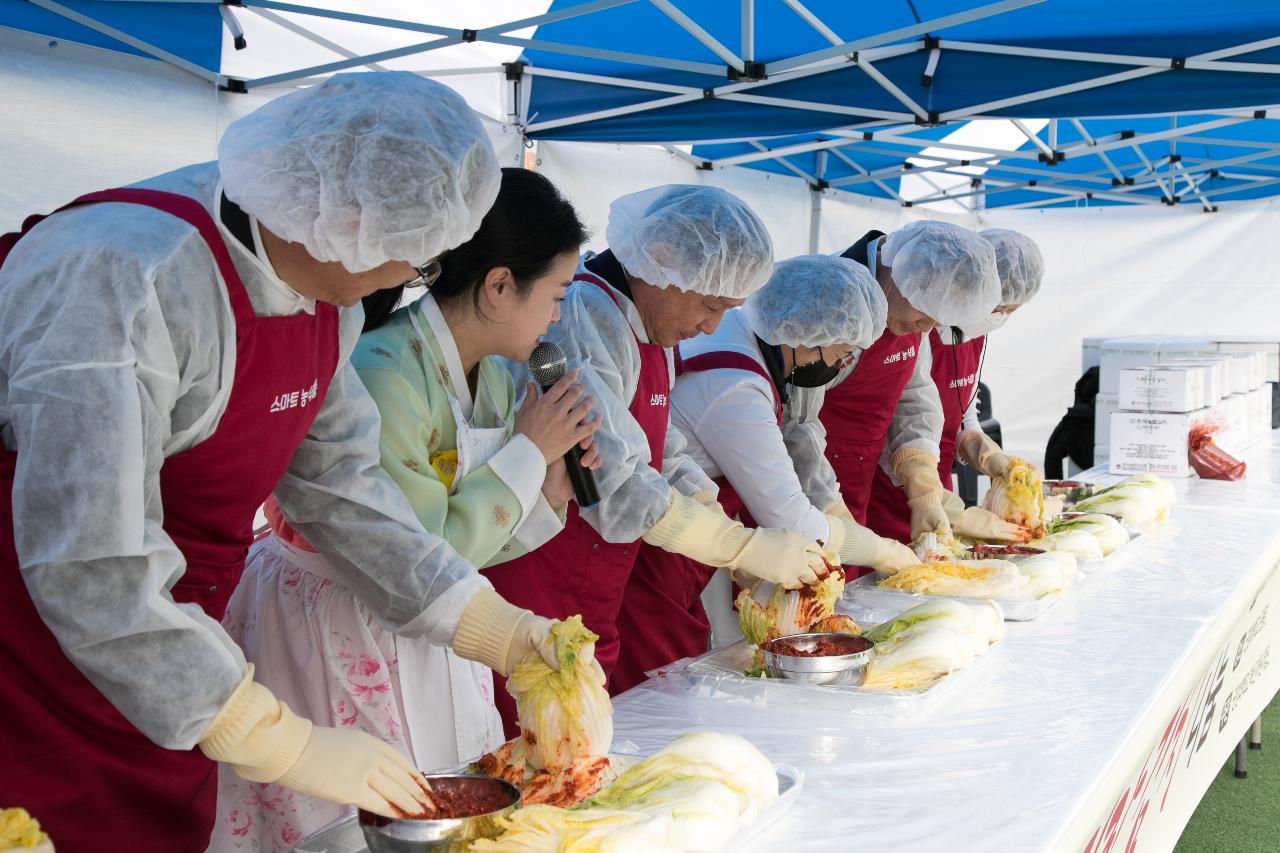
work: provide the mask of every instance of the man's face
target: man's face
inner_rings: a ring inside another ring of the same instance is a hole
[[[884,264],[882,258],[883,240],[877,247],[876,278],[885,294],[888,305],[887,320],[887,330],[896,337],[919,332],[927,332],[940,325],[937,321],[913,307],[909,301],[902,295],[893,280],[892,269]]]
[[[927,332],[939,325],[937,321],[912,306],[893,283],[890,275],[890,281],[885,290],[888,306],[887,327],[892,334],[900,336],[918,332]]]
[[[746,300],[711,296],[681,290],[673,286],[660,288],[631,277],[630,282],[633,299],[651,342],[666,347],[672,347],[682,340],[695,337],[701,333],[710,334],[716,330],[726,310],[742,305]]]

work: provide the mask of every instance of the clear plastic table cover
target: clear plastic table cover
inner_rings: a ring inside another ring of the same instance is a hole
[[[859,578],[845,587],[844,596],[856,605],[879,611],[890,610],[902,611],[924,602],[949,597],[919,594],[876,586],[880,579],[873,574]],[[1006,621],[1015,622],[1029,621],[1038,618],[1060,601],[1066,595],[1071,594],[1069,592],[1048,594],[1035,599],[1015,601],[997,599]],[[1076,585],[1082,579],[1078,575]]]
[[[744,735],[775,761],[792,764],[806,773],[805,789],[792,812],[745,850],[891,849],[895,851],[1030,851],[1083,848],[1075,837],[1097,802],[1118,781],[1107,776],[1131,741],[1144,739],[1166,722],[1169,697],[1189,670],[1203,666],[1206,649],[1260,589],[1280,559],[1280,488],[1261,476],[1236,483],[1184,482],[1169,520],[1134,543],[1121,568],[1099,572],[1036,621],[1007,624],[1008,634],[978,678],[926,713],[912,717],[852,715],[794,690],[796,701],[723,700],[688,685],[681,673],[655,678],[615,699],[615,732],[650,752],[683,731],[709,728]],[[1248,511],[1216,500],[1220,490],[1204,491],[1205,486],[1240,488],[1256,500]]]
[[[970,666],[949,675],[929,687],[916,690],[869,689],[861,687],[856,677],[847,682],[818,686],[790,680],[746,677],[742,672],[752,657],[751,646],[745,640],[712,651],[697,658],[683,660],[662,669],[663,676],[650,682],[654,689],[738,704],[747,704],[763,709],[778,707],[787,708],[801,703],[810,708],[820,707],[835,714],[855,716],[867,715],[908,717],[918,715],[932,708],[946,706],[957,693],[981,688],[981,681],[992,669],[1001,666],[1000,644],[996,644]],[[888,613],[851,609],[847,611],[861,624],[877,624],[900,612],[900,608]]]
[[[804,780],[803,772],[787,764],[775,763],[774,768],[778,778],[779,798],[762,810],[755,821],[740,828],[733,838],[725,845],[725,850],[738,850],[765,833],[791,809],[801,793]],[[368,848],[354,814],[328,826],[305,839],[293,848],[293,853],[368,853]]]

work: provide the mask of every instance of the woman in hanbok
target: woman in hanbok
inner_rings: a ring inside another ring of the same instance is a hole
[[[565,503],[572,495],[562,456],[576,443],[585,448],[584,465],[600,464],[590,438],[597,425],[587,398],[572,372],[541,396],[531,385],[520,408],[512,377],[499,358],[526,361],[549,325],[559,318],[559,304],[573,276],[586,233],[573,208],[544,176],[507,167],[496,202],[470,241],[442,255],[422,278],[428,289],[421,299],[392,311],[401,295],[391,290],[365,301],[365,330],[351,360],[379,409],[381,465],[407,497],[420,522],[478,568],[503,563],[541,545],[562,530]],[[336,726],[359,727],[400,748],[424,771],[453,767],[502,744],[502,724],[494,707],[492,671],[407,632],[393,633],[374,618],[358,590],[336,583],[325,559],[296,534],[273,503],[265,508],[272,533],[256,544],[223,623],[256,668],[257,678],[298,711]],[[347,815],[349,809],[222,773],[212,850],[285,851],[309,834]]]

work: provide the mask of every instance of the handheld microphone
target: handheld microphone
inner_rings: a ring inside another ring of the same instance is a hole
[[[567,357],[556,344],[544,341],[538,344],[529,359],[528,365],[534,380],[545,393],[566,374]],[[579,508],[587,508],[599,503],[600,498],[592,471],[581,464],[582,448],[575,443],[564,455],[568,477],[572,485]]]

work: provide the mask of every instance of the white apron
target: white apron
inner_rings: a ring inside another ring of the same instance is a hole
[[[497,748],[504,742],[501,721],[494,705],[492,671],[483,665],[457,657],[451,650],[421,640],[396,637],[406,731],[419,767],[428,768],[419,757],[436,756],[453,750],[460,763]],[[429,293],[410,309],[410,318],[420,337],[429,341],[419,322],[419,313],[424,315],[443,354],[450,379],[459,378],[460,388],[445,387],[455,420],[458,460],[451,495],[466,474],[483,466],[507,443],[506,424],[493,428],[473,428],[469,422],[474,406],[454,339],[433,297]]]
[[[399,637],[385,628],[344,585],[330,561],[319,553],[302,550],[272,534],[256,543],[249,553],[245,574],[229,604],[223,625],[256,668],[256,677],[282,701],[320,726],[358,727],[406,752],[423,771],[450,768],[496,748],[504,742],[501,721],[494,705],[492,673],[487,667],[457,657],[449,650],[420,638]],[[215,853],[286,853],[303,838],[348,815],[350,807],[299,795],[274,783],[252,783],[237,776],[227,765],[220,765],[217,816],[208,851]],[[506,442],[506,428],[473,429],[469,421],[474,405],[464,380],[460,399],[447,387],[457,430],[458,465],[452,489],[468,471],[484,465]],[[417,333],[427,339],[417,321],[418,305],[431,327],[452,377],[464,377],[455,341],[432,297],[425,297],[410,312]]]

